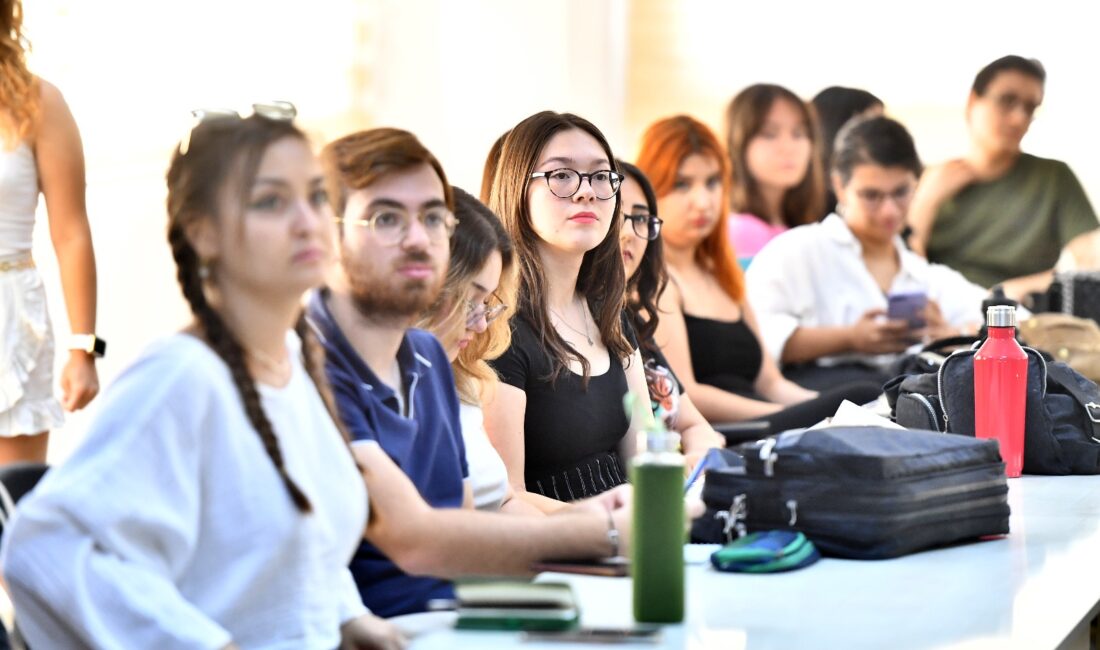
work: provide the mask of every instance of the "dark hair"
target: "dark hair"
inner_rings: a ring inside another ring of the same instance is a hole
[[[176,148],[167,173],[168,239],[177,268],[177,280],[205,341],[226,364],[243,403],[247,417],[259,435],[264,447],[298,510],[303,513],[312,511],[310,501],[286,471],[284,459],[271,423],[264,412],[254,379],[248,369],[243,348],[238,338],[206,296],[197,253],[186,235],[189,225],[203,218],[218,218],[221,212],[220,199],[228,187],[235,190],[242,208],[246,203],[248,189],[266,150],[274,143],[285,138],[306,139],[305,135],[289,121],[276,121],[258,115],[243,119],[228,118],[209,120],[198,125],[191,131],[189,147],[185,154]],[[299,316],[295,329],[302,341],[303,364],[316,385],[337,428],[346,439],[346,432],[338,416],[323,370],[323,353],[304,317]]]
[[[392,128],[376,128],[350,134],[331,142],[324,147],[321,154],[321,162],[324,172],[325,184],[336,215],[341,216],[345,210],[349,190],[364,189],[389,173],[403,171],[424,164],[430,165],[443,183],[445,202],[448,208],[454,210],[453,195],[442,166],[433,154],[410,132]]]
[[[447,274],[439,298],[425,314],[420,327],[429,329],[447,321],[466,308],[461,298],[473,278],[484,266],[492,252],[499,252],[502,263],[501,278],[497,293],[505,305],[514,305],[515,283],[514,252],[512,244],[498,217],[475,197],[458,187],[453,187],[457,225],[450,239],[450,256]],[[495,380],[496,375],[486,362],[503,354],[510,344],[511,334],[506,313],[491,323],[486,332],[474,338],[466,348],[461,350],[452,365],[457,390],[462,401],[472,404],[478,404],[478,388],[482,383]]]
[[[496,139],[487,154],[483,169],[482,182],[480,190],[480,200],[487,204],[489,200],[490,191],[492,186],[494,177],[498,166],[503,144],[508,132],[505,132]]]
[[[901,123],[886,117],[875,117],[853,120],[843,128],[838,136],[834,158],[833,171],[840,176],[842,184],[846,185],[850,181],[855,168],[862,164],[870,164],[893,168],[904,168],[919,177],[923,169],[912,136]]]
[[[667,284],[668,277],[663,258],[663,245],[659,237],[655,240],[649,241],[638,267],[633,275],[627,279],[627,307],[641,347],[651,350],[656,347],[654,336],[658,325],[659,317],[657,303]],[[645,174],[635,165],[618,159],[616,163],[621,171],[639,185],[645,197],[649,214],[656,216],[658,208],[656,195],[651,184]]]
[[[501,217],[515,247],[520,269],[520,289],[516,314],[527,321],[551,361],[551,370],[546,380],[552,382],[568,368],[569,358],[577,359],[582,368],[585,387],[591,372],[589,361],[566,344],[550,321],[546,281],[538,249],[539,237],[532,225],[527,191],[532,173],[546,144],[559,132],[578,129],[593,137],[613,164],[615,157],[605,137],[595,125],[574,114],[544,111],[526,118],[510,130],[505,138],[490,194],[489,207]],[[621,317],[625,298],[625,280],[618,237],[622,220],[621,197],[616,194],[611,226],[606,237],[598,246],[584,254],[575,290],[585,297],[602,340],[614,359],[626,360],[634,353],[623,334]]]
[[[831,86],[819,92],[812,100],[819,122],[821,133],[821,151],[822,169],[826,171],[831,170],[833,152],[836,136],[844,125],[851,119],[862,114],[871,108],[884,106],[882,100],[866,90],[837,86]]]
[[[1007,55],[988,64],[979,71],[974,80],[971,91],[978,96],[983,96],[991,83],[998,74],[1007,71],[1015,71],[1031,77],[1045,85],[1046,73],[1042,63],[1036,59],[1030,59],[1015,55]]]
[[[780,217],[785,225],[792,227],[816,221],[820,216],[825,202],[824,175],[820,161],[821,138],[813,111],[808,104],[788,89],[774,84],[755,84],[744,89],[731,100],[726,112],[726,142],[732,176],[730,206],[735,211],[751,214],[763,219],[769,216],[757,181],[749,171],[746,153],[749,143],[764,127],[769,112],[777,101],[786,101],[794,105],[800,112],[812,145],[812,151],[805,175],[800,183],[786,192],[782,200]]]

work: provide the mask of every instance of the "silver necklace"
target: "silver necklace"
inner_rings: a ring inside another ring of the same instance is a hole
[[[577,301],[582,317],[584,331],[579,330],[573,326],[563,317],[551,308],[550,309],[551,313],[557,317],[559,321],[569,329],[576,333],[584,336],[590,346],[594,346],[594,342],[589,331],[587,313],[578,297]]]

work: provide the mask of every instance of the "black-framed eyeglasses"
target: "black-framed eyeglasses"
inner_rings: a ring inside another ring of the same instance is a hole
[[[489,297],[497,302],[494,304],[490,304],[486,302],[475,302],[468,299],[464,299],[464,303],[466,308],[466,324],[468,329],[473,329],[483,317],[487,326],[502,315],[508,307],[503,303],[497,295],[494,293]]]
[[[388,246],[399,244],[407,237],[413,220],[418,220],[432,242],[439,243],[449,240],[459,221],[450,210],[443,206],[434,206],[413,214],[403,208],[387,206],[376,209],[365,218],[351,218],[333,217],[336,222],[368,227],[381,244]]]
[[[570,168],[561,168],[545,172],[535,172],[530,174],[530,179],[545,178],[551,193],[560,198],[570,198],[578,192],[583,180],[587,179],[596,197],[601,200],[609,200],[617,194],[623,179],[622,175],[610,170],[599,170],[588,173],[579,172]]]
[[[188,152],[192,132],[198,125],[210,120],[223,119],[243,119],[248,116],[235,109],[225,108],[200,108],[191,110],[192,123],[179,143],[179,151],[182,156]],[[291,121],[297,117],[297,108],[292,102],[281,100],[272,100],[272,101],[252,103],[250,115],[259,115],[268,119],[279,121]]]
[[[641,238],[649,241],[653,241],[659,238],[661,227],[663,220],[654,215],[646,214],[625,214],[624,218],[631,223],[635,235]]]

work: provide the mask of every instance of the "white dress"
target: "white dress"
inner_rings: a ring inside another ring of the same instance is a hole
[[[0,437],[37,433],[57,428],[64,422],[61,407],[53,392],[53,374],[54,340],[41,278],[36,269],[28,265],[31,258],[31,241],[39,190],[34,154],[26,143],[20,143],[14,150],[0,149]]]
[[[20,625],[31,648],[221,648],[231,641],[243,648],[331,649],[340,645],[339,625],[365,612],[348,565],[368,521],[366,488],[347,447],[297,356],[298,338],[287,334],[294,361],[291,380],[285,388],[259,387],[263,408],[273,426],[289,474],[312,502],[313,513],[299,514],[251,424],[225,364],[200,340],[180,333],[156,343],[106,391],[84,444],[66,463],[50,471],[36,490],[21,501],[14,520],[4,532],[1,561]]]

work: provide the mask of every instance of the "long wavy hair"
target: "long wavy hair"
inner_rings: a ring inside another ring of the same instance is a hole
[[[466,313],[464,299],[469,290],[473,279],[485,265],[492,252],[499,252],[502,262],[501,280],[495,293],[508,308],[488,326],[486,331],[474,337],[466,348],[460,351],[452,366],[459,397],[465,403],[473,405],[479,404],[486,388],[497,381],[497,376],[487,362],[498,357],[506,351],[511,341],[511,330],[508,321],[515,302],[517,280],[513,247],[500,219],[479,200],[460,188],[452,187],[455,198],[455,213],[458,223],[450,240],[450,259],[447,274],[438,300],[427,310],[418,326],[425,329],[434,329]]]
[[[638,267],[632,276],[627,279],[627,306],[640,346],[651,351],[657,347],[653,339],[658,326],[659,314],[657,303],[668,282],[668,276],[663,257],[663,244],[659,237],[655,240],[649,241]],[[649,180],[639,168],[625,161],[618,160],[617,164],[622,172],[639,185],[645,197],[649,214],[658,217],[658,208],[656,194]]]
[[[722,183],[722,201],[717,223],[711,232],[695,250],[695,260],[703,268],[714,274],[721,287],[731,298],[739,303],[744,299],[744,274],[737,261],[727,233],[728,216],[725,210],[730,190],[730,177],[728,163],[721,145],[715,135],[706,125],[687,115],[680,115],[657,121],[648,128],[642,138],[641,149],[636,164],[649,179],[658,198],[665,196],[673,191],[680,167],[687,157],[696,154],[711,158],[717,162]]]
[[[590,364],[560,337],[550,319],[547,297],[548,289],[538,246],[541,239],[532,226],[528,196],[530,177],[546,144],[559,132],[578,129],[594,137],[613,166],[615,157],[604,135],[590,122],[574,114],[545,111],[526,118],[509,131],[504,140],[489,196],[489,206],[502,220],[515,246],[520,278],[517,315],[530,325],[541,347],[549,356],[551,368],[547,381],[553,382],[568,368],[569,360],[574,358],[582,366],[584,387],[590,377]],[[621,317],[624,306],[625,280],[618,237],[622,219],[621,198],[616,194],[611,226],[606,236],[597,247],[584,254],[575,290],[585,297],[603,342],[614,359],[627,360],[633,352],[622,331]]]
[[[788,228],[814,222],[820,218],[825,206],[825,183],[821,160],[822,141],[815,111],[812,106],[784,87],[771,84],[755,84],[744,89],[731,100],[726,112],[727,143],[732,179],[732,188],[729,204],[734,211],[751,214],[762,219],[767,219],[767,208],[758,182],[748,170],[747,149],[751,140],[760,133],[774,104],[779,101],[785,101],[797,107],[812,145],[811,154],[805,174],[798,185],[786,191],[782,201],[780,218]]]
[[[23,12],[21,0],[0,0],[0,137],[6,149],[12,149],[31,134],[37,123],[40,108],[38,79],[30,72],[26,64],[26,53],[31,47],[22,30]]]
[[[184,155],[177,147],[167,173],[168,239],[177,268],[177,280],[194,316],[196,325],[203,339],[227,365],[249,421],[259,436],[266,452],[282,480],[290,497],[301,513],[312,511],[310,500],[289,475],[276,433],[263,408],[256,384],[247,367],[244,349],[237,335],[207,298],[198,255],[185,233],[190,224],[205,218],[219,219],[224,192],[234,190],[242,210],[246,205],[248,191],[265,151],[275,142],[288,137],[306,140],[305,135],[289,121],[275,121],[257,115],[244,119],[224,118],[205,121],[192,129],[188,151]],[[302,341],[302,360],[337,427],[347,441],[347,434],[337,413],[331,392],[324,375],[323,350],[301,314],[294,329]],[[290,436],[300,432],[282,432]]]

